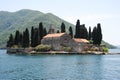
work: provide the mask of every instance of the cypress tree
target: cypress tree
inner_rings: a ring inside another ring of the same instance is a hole
[[[20,42],[19,40],[20,45],[19,45],[21,48],[23,40],[23,36],[21,32],[20,34]]]
[[[47,31],[45,27],[43,30],[43,36],[46,36],[47,35]]]
[[[98,32],[97,34],[97,28],[95,26],[93,29],[92,36],[93,44],[97,45],[98,43],[98,34],[97,36]]]
[[[91,27],[89,27],[89,31],[88,40],[91,40],[92,35],[91,31]]]
[[[15,42],[15,45],[19,45],[20,37],[20,32],[17,30],[16,30],[14,42]]]
[[[73,37],[73,31],[71,25],[69,28],[69,34],[71,37],[72,39]]]
[[[65,25],[62,21],[61,28],[61,33],[66,32],[65,27]]]
[[[25,33],[26,39],[25,37],[26,41],[26,47],[29,47],[29,42],[30,44],[29,40],[30,42],[29,37],[29,32],[28,28],[26,28]]]
[[[7,42],[7,47],[12,47],[14,44],[14,39],[12,34],[10,34],[9,39]]]
[[[34,27],[32,25],[31,32],[31,47],[34,47]]]
[[[98,42],[97,44],[100,45],[102,40],[102,35],[101,24],[99,22],[97,25],[97,30]]]
[[[80,21],[78,19],[76,23],[75,36],[73,37],[77,38],[80,38]]]
[[[41,21],[39,24],[39,28],[38,32],[39,36],[38,34],[39,41],[39,45],[41,43],[41,39],[42,39],[44,35],[43,30],[43,25]]]
[[[29,47],[29,30],[26,28],[27,29],[23,32],[23,36],[22,41],[23,39],[22,43],[22,47],[25,47],[23,48],[28,47]]]
[[[88,33],[87,29],[84,24],[82,25],[80,25],[79,34],[79,38],[88,39]]]
[[[38,33],[38,28],[35,28],[34,31],[34,43],[33,47],[35,47],[40,43],[39,40],[40,42],[39,38],[39,34],[38,36],[39,31]]]

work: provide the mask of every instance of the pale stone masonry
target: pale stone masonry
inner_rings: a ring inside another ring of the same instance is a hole
[[[51,45],[53,50],[57,50],[57,51],[61,50],[62,45],[63,46],[66,47],[70,47],[74,50],[73,51],[77,52],[81,52],[83,49],[84,44],[86,44],[90,42],[85,39],[78,39],[80,38],[76,39],[72,39],[70,35],[66,33],[54,33],[52,34],[47,34],[46,37],[45,35],[41,41],[42,45],[43,44]]]

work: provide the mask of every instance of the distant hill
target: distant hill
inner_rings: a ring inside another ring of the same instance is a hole
[[[15,33],[16,30],[22,31],[26,29],[25,28],[31,29],[29,28],[33,27],[31,26],[38,27],[39,23],[42,22],[44,27],[46,27],[47,29],[51,26],[49,25],[52,24],[56,30],[60,29],[60,26],[62,22],[64,22],[66,26],[66,30],[68,30],[69,27],[72,26],[74,31],[75,28],[74,25],[58,17],[51,13],[46,13],[46,14],[41,12],[32,10],[24,9],[16,12],[14,12],[0,11],[0,47],[5,47],[6,43],[6,42],[8,39],[10,33]],[[115,46],[109,45],[110,44],[103,42],[108,45],[109,49],[111,46],[111,48]]]

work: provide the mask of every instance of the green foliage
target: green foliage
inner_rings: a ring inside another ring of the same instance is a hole
[[[107,47],[104,45],[103,47],[102,45],[103,51],[104,52],[108,52],[109,51]]]
[[[64,47],[62,46],[61,50],[69,52],[73,50],[72,49],[71,47]]]
[[[35,49],[37,52],[43,52],[50,51],[51,50],[51,46],[49,45],[44,45],[43,44],[36,46]]]

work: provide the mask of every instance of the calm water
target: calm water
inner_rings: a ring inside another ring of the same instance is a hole
[[[120,80],[120,55],[14,55],[10,55],[6,54],[6,50],[0,50],[0,80],[20,80],[22,79],[27,80],[31,79],[42,80]]]

